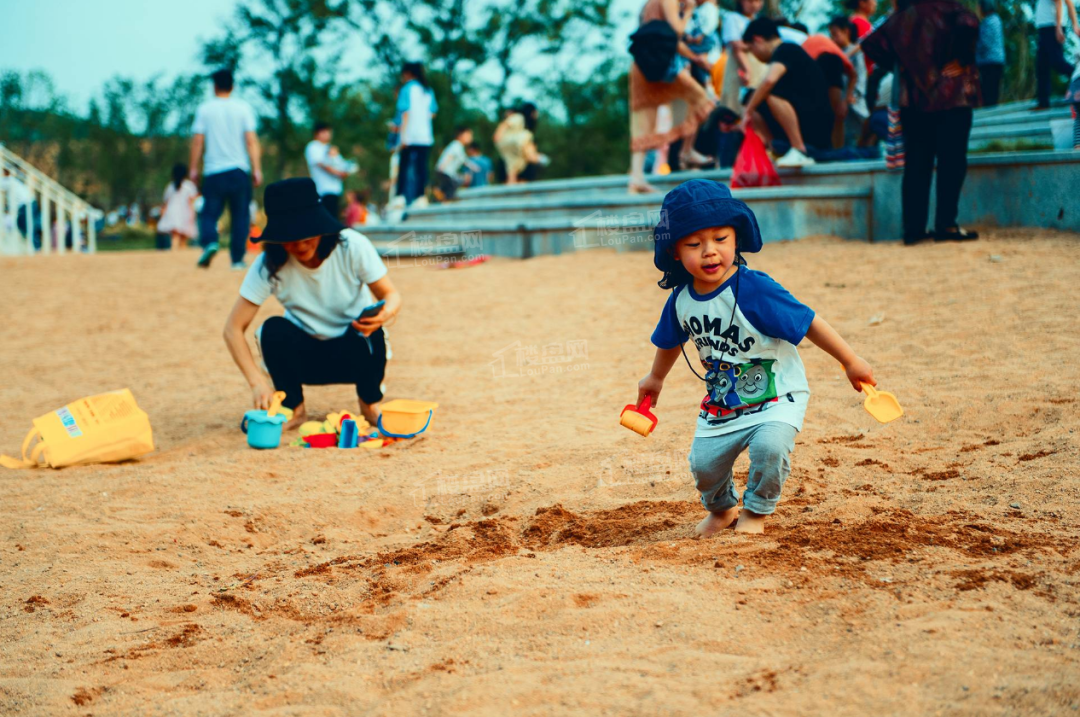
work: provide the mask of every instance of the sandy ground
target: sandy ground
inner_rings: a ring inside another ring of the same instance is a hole
[[[701,511],[685,462],[701,386],[677,365],[661,400],[659,430],[646,440],[618,426],[618,413],[651,363],[649,336],[664,299],[647,254],[604,251],[447,271],[408,266],[391,270],[407,302],[393,335],[388,395],[439,401],[433,428],[424,438],[377,451],[250,450],[236,427],[250,396],[220,337],[240,279],[221,259],[208,273],[193,270],[194,252],[0,259],[1,450],[15,453],[31,418],[84,395],[129,385],[153,422],[158,451],[130,464],[0,473],[0,713],[36,715],[669,714],[1069,715],[1080,707],[1078,418],[1080,236],[1000,230],[976,244],[908,248],[820,239],[770,245],[753,260],[833,323],[873,365],[882,387],[900,396],[908,415],[887,427],[872,421],[832,360],[811,345],[801,347],[814,393],[781,505],[765,537],[690,538]],[[306,394],[314,413],[352,406],[351,388],[324,386]],[[574,357],[561,363],[527,363],[560,352]]]

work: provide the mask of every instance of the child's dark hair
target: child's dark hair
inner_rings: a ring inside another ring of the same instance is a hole
[[[425,88],[429,86],[426,77],[423,65],[418,62],[406,62],[402,68],[402,74],[407,73],[417,80]]]
[[[219,92],[231,92],[234,86],[234,79],[233,72],[229,69],[221,69],[214,72],[211,76],[215,90]]]
[[[265,243],[263,250],[263,261],[267,274],[267,279],[271,281],[275,280],[278,271],[287,261],[289,256],[283,244]],[[347,242],[339,233],[330,235],[323,235],[320,239],[317,249],[316,254],[321,260],[326,260],[338,245]]]
[[[181,163],[175,163],[171,171],[173,187],[178,190],[181,186],[184,180],[188,175],[188,165]]]
[[[464,125],[459,125],[455,127],[454,134],[455,139],[459,137],[464,133],[471,130],[470,126]]]
[[[313,135],[318,135],[321,131],[332,129],[331,125],[327,122],[323,121],[319,121],[314,124],[313,131]]]
[[[835,28],[848,31],[849,36],[849,40],[853,42],[858,42],[858,32],[857,27],[847,16],[836,16],[829,21],[828,28]]]

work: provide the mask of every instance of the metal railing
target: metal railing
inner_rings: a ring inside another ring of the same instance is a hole
[[[65,253],[68,249],[68,232],[70,231],[72,251],[96,252],[96,215],[100,213],[87,202],[0,144],[0,255]]]

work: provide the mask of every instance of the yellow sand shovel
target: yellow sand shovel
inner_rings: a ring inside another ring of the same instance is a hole
[[[266,413],[269,418],[279,413],[285,415],[287,419],[291,419],[293,411],[280,405],[286,397],[286,393],[282,391],[277,391],[273,393],[270,406]]]
[[[864,404],[864,408],[877,420],[882,423],[888,423],[902,416],[904,411],[893,393],[881,391],[877,391],[873,386],[860,381],[861,388],[867,395]]]

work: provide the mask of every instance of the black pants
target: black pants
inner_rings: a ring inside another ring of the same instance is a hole
[[[198,222],[200,245],[206,247],[219,241],[217,224],[227,204],[230,212],[230,253],[233,264],[242,262],[246,253],[246,244],[250,231],[250,203],[252,196],[252,187],[250,175],[239,168],[203,177],[202,185],[203,205]]]
[[[325,194],[320,196],[320,201],[326,209],[336,220],[340,220],[340,194]]]
[[[1038,46],[1036,60],[1037,97],[1038,107],[1047,109],[1050,105],[1051,85],[1052,73],[1055,71],[1068,77],[1073,73],[1073,67],[1066,59],[1064,55],[1064,44],[1057,42],[1055,27],[1038,27]]]
[[[397,189],[397,195],[405,197],[406,205],[410,204],[419,197],[424,195],[428,177],[428,162],[431,146],[417,145],[411,145],[400,149]]]
[[[973,115],[971,108],[958,108],[937,112],[926,112],[910,108],[901,108],[901,114],[905,151],[905,163],[902,184],[903,225],[905,238],[920,236],[927,228],[930,186],[934,173],[935,157],[937,162],[936,209],[935,228],[940,231],[957,226],[958,203],[967,168],[967,150]]]
[[[324,340],[317,339],[282,317],[271,317],[261,327],[260,344],[263,357],[276,389],[287,393],[283,406],[293,409],[303,402],[303,385],[355,384],[359,399],[368,405],[382,400],[381,384],[384,376],[386,360],[385,340],[383,330],[379,329],[369,337],[371,346],[351,328],[340,338]]]
[[[991,107],[995,106],[999,103],[1000,93],[1000,89],[1004,66],[1001,64],[985,64],[978,66],[980,77],[982,100],[982,107]]]

